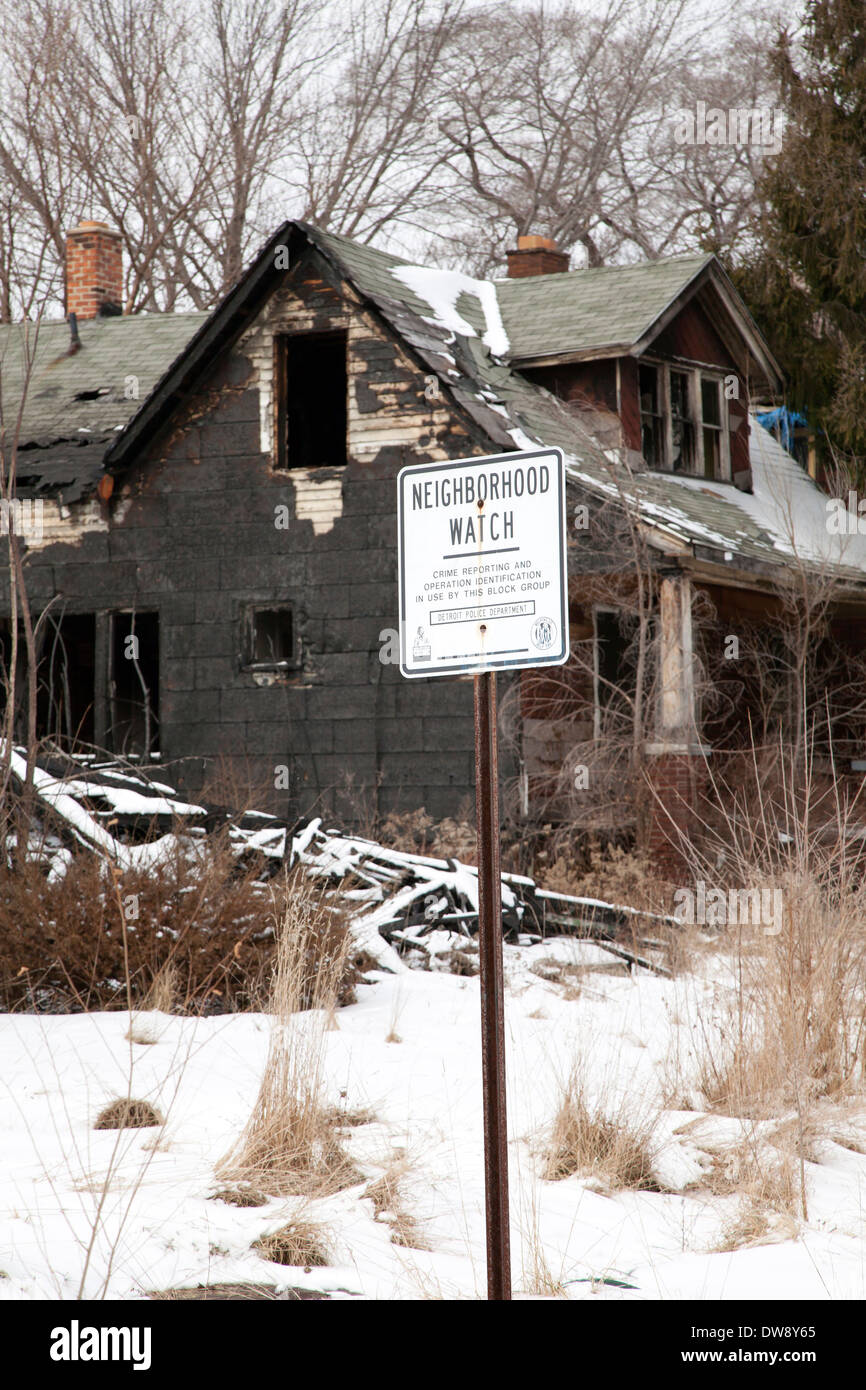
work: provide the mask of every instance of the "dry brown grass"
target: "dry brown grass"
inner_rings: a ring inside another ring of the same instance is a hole
[[[269,1199],[263,1194],[248,1186],[239,1186],[234,1188],[223,1188],[212,1194],[212,1200],[217,1200],[242,1208],[256,1208],[266,1205]]]
[[[263,862],[255,856],[239,859],[225,829],[184,841],[181,825],[171,854],[146,870],[113,874],[99,855],[83,848],[76,851],[62,878],[49,884],[41,864],[29,861],[12,869],[0,865],[0,1009],[71,1011],[127,1007],[126,961],[117,918],[119,900],[129,910],[128,957],[130,994],[136,1010],[188,1013],[241,1011],[259,1006],[270,975],[277,927],[295,893],[300,870],[263,880]],[[335,913],[312,924],[309,950],[328,953],[339,949],[347,928],[345,918]],[[335,1002],[343,1005],[354,1001],[354,984],[361,976],[348,950]]]
[[[552,1268],[542,1239],[538,1184],[534,1180],[530,1184],[520,1183],[520,1208],[518,1218],[522,1238],[519,1244],[521,1259],[521,1278],[519,1288],[521,1293],[540,1298],[555,1299],[568,1297],[563,1272],[565,1253],[560,1254],[560,1273],[556,1274]]]
[[[101,1110],[93,1127],[98,1130],[114,1130],[126,1128],[139,1128],[161,1126],[164,1122],[159,1112],[147,1101],[128,1098],[121,1098],[110,1103]]]
[[[776,1215],[761,1204],[746,1199],[736,1215],[724,1225],[720,1241],[714,1248],[717,1252],[731,1252],[738,1249],[763,1244],[774,1243],[795,1238],[799,1229],[792,1214]]]
[[[794,1212],[798,1203],[798,1188],[792,1156],[789,1151],[758,1139],[754,1134],[745,1134],[738,1144],[716,1150],[713,1154],[713,1163],[708,1179],[708,1186],[714,1195],[740,1195],[762,1209],[781,1212]]]
[[[593,898],[650,912],[666,912],[670,894],[670,886],[660,875],[656,864],[649,855],[637,849],[628,849],[616,844],[607,845],[591,844],[580,859],[576,858],[573,846],[565,834],[552,838],[547,867],[539,866],[538,873],[544,887],[550,891]]]
[[[178,1001],[180,990],[180,973],[175,962],[169,960],[156,970],[141,1005],[142,1011],[153,1011],[169,1014],[173,1012]]]
[[[404,1158],[393,1160],[379,1177],[366,1186],[362,1196],[373,1201],[375,1218],[391,1227],[391,1242],[398,1246],[420,1250],[427,1250],[431,1248],[424,1235],[418,1220],[409,1213],[405,1204],[404,1184],[408,1171],[408,1161]]]
[[[806,1112],[819,1100],[848,1098],[863,1088],[866,1053],[866,844],[862,835],[863,806],[844,801],[844,785],[837,785],[832,799],[822,790],[808,747],[796,759],[790,751],[779,750],[779,771],[770,791],[759,777],[755,758],[755,785],[743,793],[742,803],[729,810],[717,843],[709,844],[706,856],[725,857],[725,887],[779,894],[780,913],[772,923],[725,925],[721,945],[730,952],[733,981],[719,1039],[706,1049],[701,1086],[716,1109],[752,1117],[781,1114],[794,1107],[804,1128]],[[714,882],[707,860],[695,863],[695,876]]]
[[[735,982],[728,995],[718,1037],[707,1038],[697,1080],[711,1107],[728,1114],[757,1118],[781,1113],[793,1106],[801,1113],[819,1097],[836,1098],[851,1094],[862,1085],[866,1020],[866,895],[859,889],[833,900],[825,885],[811,877],[789,874],[782,888],[784,909],[780,935],[766,938],[761,928],[738,928],[732,959]]]
[[[331,910],[318,889],[299,878],[279,932],[270,1002],[272,1020],[271,1042],[257,1099],[247,1125],[234,1149],[223,1160],[217,1170],[222,1181],[249,1183],[272,1194],[321,1193],[338,1190],[358,1182],[360,1175],[343,1147],[340,1132],[346,1116],[325,1100],[326,1030],[344,973],[348,936],[328,937]],[[329,949],[321,950],[321,941],[329,941]]]
[[[574,1175],[597,1177],[612,1190],[627,1188],[659,1190],[653,1170],[655,1125],[652,1119],[628,1113],[623,1104],[613,1107],[589,1099],[580,1069],[576,1067],[570,1073],[564,1085],[545,1155],[543,1176],[550,1180],[559,1180]]]
[[[833,891],[813,873],[795,865],[782,881],[784,909],[780,934],[768,938],[760,927],[737,927],[731,953],[733,984],[718,996],[715,1020],[699,1019],[696,1035],[700,1046],[694,1079],[708,1109],[754,1122],[788,1115],[780,1145],[791,1157],[800,1216],[808,1219],[806,1164],[812,1154],[816,1114],[827,1106],[850,1104],[863,1086],[866,1007],[866,895],[861,884],[851,882],[844,891]]]
[[[139,1045],[154,1045],[159,1041],[162,1025],[157,1015],[170,1015],[179,1004],[179,972],[174,962],[168,961],[157,970],[139,1008],[134,1012],[126,1038]]]
[[[805,1209],[796,1156],[786,1149],[766,1142],[760,1143],[752,1136],[746,1136],[740,1144],[729,1151],[716,1154],[709,1182],[710,1189],[717,1195],[737,1195],[741,1200],[736,1214],[725,1223],[718,1250],[729,1251],[746,1246],[795,1237],[798,1230],[796,1216]]]
[[[347,1107],[341,1105],[327,1108],[327,1116],[336,1128],[355,1128],[375,1123],[377,1115],[368,1107]]]
[[[863,809],[844,801],[844,786],[836,786],[833,801],[812,782],[808,749],[796,769],[791,753],[779,751],[779,773],[770,791],[757,776],[739,804],[722,803],[724,827],[692,860],[692,880],[742,895],[736,921],[719,924],[714,954],[728,964],[728,979],[716,984],[713,1008],[700,1007],[692,1032],[694,1051],[688,1078],[677,1066],[678,1091],[695,1095],[695,1105],[755,1124],[780,1121],[769,1139],[783,1157],[767,1162],[766,1152],[744,1164],[734,1185],[757,1210],[808,1217],[806,1164],[814,1157],[816,1136],[838,1128],[838,1117],[862,1099],[866,1074],[866,849],[861,829]],[[757,921],[744,909],[748,894],[766,894],[770,921]]]
[[[385,1038],[386,1043],[393,1044],[401,1044],[403,1040],[398,1031],[399,1018],[403,1007],[404,1000],[399,983],[394,990],[389,1026]]]
[[[308,1270],[314,1267],[325,1267],[331,1262],[330,1235],[324,1226],[298,1217],[290,1221],[276,1231],[254,1242],[252,1248],[256,1250],[268,1261],[290,1267],[300,1267]]]
[[[391,813],[375,826],[376,838],[384,845],[430,857],[444,859],[455,858],[465,863],[474,864],[476,860],[476,832],[472,808],[468,807],[466,815],[436,820],[422,808],[412,811]]]

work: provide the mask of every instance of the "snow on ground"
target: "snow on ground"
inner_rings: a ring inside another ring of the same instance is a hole
[[[164,1128],[94,1131],[94,1117],[106,1102],[127,1093],[128,1015],[0,1016],[0,1299],[75,1297],[142,1298],[148,1290],[238,1282],[323,1289],[342,1299],[483,1298],[485,1267],[478,979],[436,971],[376,972],[325,1037],[330,1100],[351,1107],[369,1107],[376,1119],[344,1133],[353,1159],[373,1180],[395,1157],[409,1160],[404,1205],[420,1225],[428,1251],[397,1246],[360,1185],[321,1200],[275,1199],[262,1208],[238,1208],[215,1199],[214,1165],[238,1136],[254,1102],[268,1046],[269,1019],[253,1014],[206,1018],[137,1016],[133,1053],[133,1095],[152,1101],[166,1117]],[[669,980],[641,973],[629,977],[602,946],[559,938],[534,947],[505,947],[513,1272],[516,1296],[540,1296],[540,1267],[572,1298],[636,1299],[751,1298],[862,1299],[866,1294],[866,1155],[827,1139],[807,1167],[810,1223],[783,1223],[760,1243],[724,1253],[717,1249],[741,1199],[712,1195],[705,1181],[714,1150],[737,1139],[739,1121],[667,1109],[659,1124],[658,1191],[610,1192],[596,1178],[540,1179],[545,1130],[555,1112],[558,1080],[580,1059],[589,1092],[649,1114],[671,1092],[672,1056],[687,1056],[697,1013],[711,1014],[716,983],[710,978]],[[299,1211],[330,1228],[336,1264],[324,1270],[289,1269],[264,1261],[250,1246]]]

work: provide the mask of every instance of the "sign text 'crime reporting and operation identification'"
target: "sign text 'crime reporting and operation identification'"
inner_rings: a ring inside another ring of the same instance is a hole
[[[407,677],[498,671],[564,663],[569,657],[567,605],[564,462],[557,448],[406,467],[398,475],[401,672]]]

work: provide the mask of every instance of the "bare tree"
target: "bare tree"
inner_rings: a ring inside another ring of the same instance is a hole
[[[295,177],[291,182],[303,206],[303,216],[321,226],[366,241],[401,222],[412,224],[421,210],[434,208],[441,198],[451,149],[440,137],[439,119],[443,111],[442,69],[459,29],[464,0],[356,0],[347,13],[351,35],[335,81],[329,74],[313,89],[300,136]]]
[[[17,458],[25,407],[33,373],[39,333],[39,320],[33,325],[23,325],[20,337],[21,359],[17,395],[7,410],[4,399],[2,369],[0,376],[0,534],[4,533],[9,591],[8,658],[0,664],[5,701],[3,714],[2,757],[0,761],[0,844],[5,848],[9,824],[9,791],[12,775],[13,750],[19,701],[19,689],[23,684],[26,715],[26,767],[22,796],[17,809],[16,854],[23,858],[26,854],[33,806],[37,718],[37,636],[38,622],[34,624],[28,598],[17,493]],[[24,661],[19,649],[23,635]]]
[[[250,234],[264,235],[282,218],[271,211],[270,191],[278,166],[293,154],[308,103],[307,85],[339,51],[339,39],[317,20],[321,9],[311,0],[207,0],[201,30],[204,52],[201,92],[208,137],[200,156],[204,175],[205,202],[202,210],[193,207],[186,221],[189,238],[185,248],[188,267],[195,270],[209,302],[213,302],[238,278],[250,249]]]
[[[504,238],[533,231],[546,232],[566,247],[581,246],[589,265],[599,264],[621,247],[623,238],[610,223],[621,201],[647,195],[657,172],[646,158],[646,142],[661,118],[664,98],[673,77],[695,49],[694,35],[681,23],[687,0],[659,6],[643,0],[610,0],[589,9],[566,2],[551,6],[507,4],[469,11],[449,54],[448,104],[454,114],[442,123],[461,177],[460,204],[470,227],[484,226],[489,261],[501,260]]]
[[[777,88],[769,70],[770,21],[762,9],[738,11],[735,33],[697,14],[689,0],[612,0],[589,6],[571,0],[527,6],[513,3],[473,9],[464,16],[446,55],[443,131],[452,148],[455,182],[441,206],[448,209],[454,247],[482,273],[501,262],[509,240],[528,232],[546,232],[590,266],[639,255],[650,259],[703,245],[728,246],[756,214],[755,178],[768,149],[748,138],[722,144],[677,138],[679,114],[698,107],[749,108],[774,101]]]

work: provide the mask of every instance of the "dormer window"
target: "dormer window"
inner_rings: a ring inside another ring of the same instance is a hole
[[[639,366],[641,449],[647,468],[723,481],[730,477],[728,425],[720,375],[661,363],[641,362]]]

